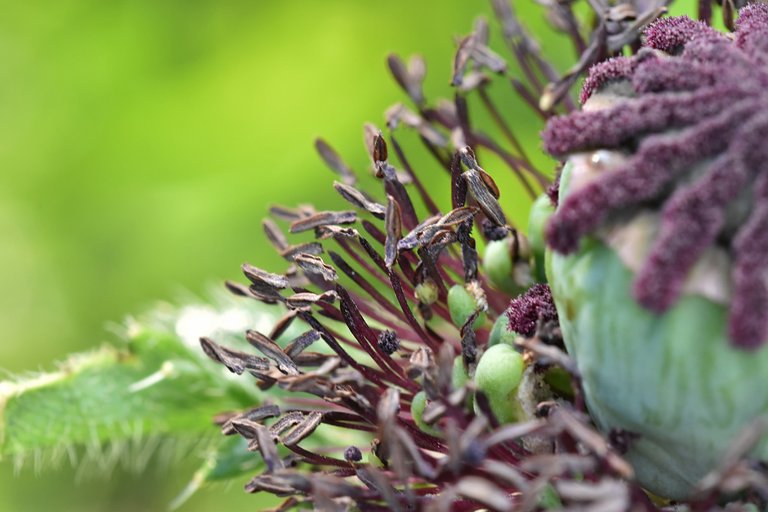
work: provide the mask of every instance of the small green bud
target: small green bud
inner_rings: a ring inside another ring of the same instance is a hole
[[[530,249],[533,257],[534,271],[534,277],[537,282],[546,282],[545,267],[545,261],[546,243],[544,237],[544,231],[546,223],[551,215],[554,213],[554,207],[546,194],[541,194],[531,207],[528,228],[528,240]]]
[[[509,423],[515,421],[522,416],[522,410],[516,395],[516,391],[521,382],[523,376],[524,366],[522,355],[509,345],[503,344],[497,344],[487,349],[478,363],[475,372],[474,378],[477,389],[481,391],[487,396],[492,411],[500,423]]]
[[[422,390],[415,395],[411,404],[411,414],[415,422],[419,429],[428,434],[439,437],[441,436],[441,432],[433,426],[423,421],[423,414],[427,404],[427,398],[426,393]]]
[[[433,305],[438,299],[439,292],[436,284],[431,279],[427,279],[416,286],[414,292],[416,299],[421,303],[427,305]]]
[[[469,377],[463,362],[463,359],[461,355],[455,357],[452,369],[452,381],[451,379],[453,389],[458,389],[465,385],[469,379]]]
[[[496,288],[511,294],[515,294],[514,290],[518,288],[513,279],[513,264],[509,241],[508,239],[490,241],[486,246],[483,256],[483,270],[491,285]]]
[[[462,327],[476,310],[480,309],[476,298],[469,292],[465,286],[456,284],[448,291],[447,301],[452,322],[458,327]],[[475,329],[479,328],[483,323],[485,318],[485,313],[480,313],[471,326]]]
[[[504,312],[495,321],[489,336],[488,343],[488,347],[502,343],[512,346],[518,334],[509,329],[509,318]]]
[[[452,370],[451,381],[453,389],[458,389],[466,385],[466,384],[470,379],[463,361],[463,357],[460,355],[454,359]],[[474,397],[472,392],[467,399],[467,403],[469,410],[472,410],[474,402]]]
[[[534,282],[531,276],[530,249],[527,238],[520,233],[513,233],[502,240],[491,241],[486,245],[483,257],[483,267],[484,273],[492,286],[511,295],[517,295]]]

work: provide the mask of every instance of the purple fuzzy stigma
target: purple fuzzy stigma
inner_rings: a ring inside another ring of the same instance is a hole
[[[580,96],[580,100],[582,104],[587,101],[592,94],[612,80],[626,79],[631,76],[638,60],[625,57],[615,57],[597,64],[591,68],[582,88]]]
[[[539,322],[544,323],[552,321],[557,321],[558,317],[549,286],[545,284],[536,284],[521,295],[511,301],[506,313],[509,319],[509,329],[526,338],[533,337],[536,333]]]
[[[663,18],[652,23],[645,31],[645,46],[670,54],[677,55],[682,51],[685,45],[695,39],[705,38],[710,39],[725,39],[724,35],[700,21],[695,21],[685,16],[679,17]]]
[[[660,209],[660,229],[634,283],[633,292],[638,302],[651,311],[664,312],[678,300],[690,271],[708,249],[716,244],[727,250],[732,259],[732,294],[728,331],[733,344],[742,348],[757,348],[768,340],[768,288],[764,276],[768,267],[768,151],[765,140],[768,136],[768,4],[751,4],[740,11],[735,38],[727,37],[700,22],[683,17],[658,20],[647,29],[645,47],[637,55],[609,60],[593,68],[583,87],[582,101],[601,94],[611,83],[622,83],[610,91],[611,102],[607,108],[578,112],[552,119],[543,133],[545,149],[557,157],[598,149],[615,149],[631,155],[621,164],[571,192],[560,204],[545,230],[548,245],[563,255],[577,251],[581,237],[588,236],[626,210]]]
[[[764,66],[768,65],[768,30],[765,29],[768,24],[768,4],[760,3],[749,4],[749,5],[740,11],[740,16],[737,22],[737,34],[736,43],[742,50],[751,55]]]

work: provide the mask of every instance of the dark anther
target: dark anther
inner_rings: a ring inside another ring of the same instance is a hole
[[[344,457],[346,461],[353,462],[358,462],[362,460],[362,453],[359,448],[354,446],[350,446],[345,449],[344,453]]]
[[[472,326],[479,313],[475,311],[468,319],[462,328],[462,341],[461,339],[462,356],[465,367],[469,367],[475,364],[477,360],[477,345],[475,332]]]
[[[457,239],[461,245],[462,251],[462,255],[465,277],[466,282],[477,280],[478,264],[478,254],[475,246],[475,242],[471,235],[472,225],[472,220],[460,223],[456,230]]]
[[[504,239],[509,233],[509,228],[505,226],[500,226],[496,225],[487,219],[483,219],[481,226],[482,231],[485,238],[490,241],[495,241]]]
[[[395,332],[390,330],[386,330],[379,333],[378,338],[378,344],[379,348],[387,354],[391,355],[397,351],[400,347],[400,343],[398,338]]]

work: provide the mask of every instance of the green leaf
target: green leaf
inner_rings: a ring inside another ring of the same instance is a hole
[[[218,410],[237,405],[217,391],[211,379],[200,379],[202,373],[182,359],[170,359],[165,361],[145,360],[133,352],[106,347],[99,350],[71,357],[57,372],[4,383],[0,386],[0,454],[21,457],[44,450],[68,449],[74,445],[101,445],[108,441],[129,440],[140,441],[150,435],[165,434],[179,435],[200,434],[211,429],[210,417]]]
[[[232,346],[246,345],[242,332],[247,328],[268,329],[280,311],[266,308],[252,301],[240,300],[221,295],[215,298],[214,305],[194,305],[177,308],[162,304],[146,315],[128,321],[115,345],[71,356],[53,372],[14,378],[0,383],[0,458],[13,458],[19,466],[30,459],[43,466],[54,463],[66,456],[73,461],[84,457],[95,470],[106,469],[122,458],[140,468],[158,445],[172,443],[178,451],[190,452],[191,446],[214,449],[225,442],[212,421],[213,416],[223,411],[249,407],[259,403],[259,393],[252,379],[242,376],[234,378],[224,369],[205,358],[197,341],[198,336],[211,336]]]

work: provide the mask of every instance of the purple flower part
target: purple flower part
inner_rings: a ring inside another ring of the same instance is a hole
[[[646,30],[646,46],[671,54],[666,56],[644,50],[593,73],[594,79],[584,86],[587,94],[594,94],[613,72],[630,81],[634,94],[603,110],[579,112],[550,120],[543,134],[544,146],[552,155],[564,157],[572,153],[610,147],[634,152],[626,162],[570,193],[551,218],[544,232],[548,243],[554,250],[565,254],[577,251],[581,237],[591,234],[622,211],[640,208],[661,208],[661,229],[633,285],[633,294],[640,304],[652,311],[662,313],[677,301],[689,272],[706,250],[716,243],[726,244],[734,262],[733,293],[729,319],[730,342],[745,349],[760,346],[768,337],[768,291],[761,276],[768,266],[768,191],[768,151],[764,142],[768,127],[768,12],[768,4],[754,4],[742,9],[734,39],[727,38],[703,24],[684,17],[659,20]],[[744,212],[740,228],[727,219],[735,210]]]
[[[749,34],[755,32],[761,32],[765,33],[766,29],[766,23],[768,23],[768,4],[758,2],[749,4],[740,10],[739,17],[736,22],[737,34],[737,42],[745,37]]]
[[[583,111],[550,120],[542,134],[545,149],[554,156],[564,156],[573,152],[594,149],[620,147],[632,142],[643,135],[692,124],[720,112],[732,103],[732,96],[737,90],[736,85],[730,85],[682,94],[675,92],[641,97],[631,101],[623,101],[613,108],[596,111]]]
[[[735,198],[748,178],[748,172],[742,162],[734,161],[727,155],[721,155],[709,173],[689,188],[680,189],[664,207],[660,232],[652,250],[635,280],[633,290],[638,302],[653,311],[663,312],[677,300],[684,282],[682,278],[708,247],[712,245],[724,222],[727,203]]]
[[[717,76],[720,71],[719,67],[676,59],[654,58],[645,60],[638,64],[631,78],[632,88],[637,94],[654,93],[659,93],[671,91],[683,92],[696,90],[714,86],[717,81]]]
[[[697,38],[718,39],[725,39],[724,35],[713,29],[703,22],[693,20],[686,16],[663,18],[651,23],[645,31],[645,46],[675,55],[680,53],[685,45]]]
[[[654,508],[633,478],[631,466],[615,453],[631,442],[632,432],[612,432],[608,440],[594,431],[583,409],[577,367],[561,350],[562,338],[549,288],[539,284],[510,304],[508,294],[484,284],[472,226],[478,223],[485,240],[506,238],[511,230],[498,203],[499,192],[492,179],[477,164],[472,147],[459,148],[450,159],[441,133],[451,133],[502,158],[516,174],[524,171],[544,186],[547,180],[533,167],[513,132],[483,87],[469,87],[479,68],[497,68],[500,61],[485,45],[488,27],[480,20],[473,34],[460,42],[453,78],[466,76],[451,105],[420,97],[425,68],[422,59],[388,59],[392,73],[418,107],[418,114],[398,106],[387,113],[387,134],[368,124],[365,130],[370,157],[389,201],[385,207],[357,188],[355,174],[326,142],[317,141],[316,148],[327,165],[343,180],[333,186],[356,211],[317,211],[311,206],[270,208],[273,218],[288,223],[291,232],[314,232],[316,241],[292,244],[274,220],[264,221],[265,235],[289,265],[284,275],[243,265],[250,285],[227,283],[233,293],[279,307],[284,313],[268,335],[251,330],[245,336],[261,356],[229,349],[203,337],[203,352],[235,373],[256,377],[260,389],[279,388],[277,403],[216,417],[224,435],[240,435],[264,459],[266,469],[245,485],[246,492],[265,492],[286,497],[279,510],[298,508],[380,510],[391,509],[514,510],[539,500],[539,482],[555,480],[578,491],[560,497],[564,507],[598,508],[606,497],[624,496],[622,508]],[[723,112],[727,120],[740,113],[746,122],[738,127],[742,148],[727,153],[746,157],[726,164],[756,176],[768,158],[761,140],[766,129],[744,84],[761,94],[746,54],[733,43],[702,46],[697,38],[684,47],[692,72],[724,59],[738,64],[727,77],[743,89],[730,90],[716,81],[675,81],[674,69],[667,70],[668,79],[653,81],[654,69],[640,89],[667,93],[672,117],[654,102],[632,103],[637,113],[614,120],[615,142],[628,155],[636,149],[658,152],[656,164],[677,158],[681,135],[711,145],[706,130],[719,128],[711,119]],[[558,364],[572,376],[576,400],[543,401],[534,411],[537,420],[499,426],[487,396],[477,391],[473,379],[457,383],[456,355],[471,376],[479,345],[489,342],[487,329],[474,330],[471,320],[453,329],[447,292],[464,270],[464,283],[475,292],[493,318],[505,313],[516,331],[534,337],[525,341],[526,363]],[[540,46],[524,32],[508,0],[492,1],[524,76],[512,79],[519,96],[545,117],[537,98],[556,101],[589,64],[603,55],[600,47],[607,25],[624,30],[623,35],[637,36],[634,18],[615,23],[598,5],[598,33],[584,39],[567,4],[557,7],[557,17],[573,26],[572,37],[582,59],[563,79],[545,89],[543,81],[556,75],[536,49]],[[734,301],[733,318],[749,317],[736,326],[750,331],[761,325],[749,305],[768,302],[767,289],[749,278],[768,247],[767,214],[757,215],[740,237],[737,287],[742,302]],[[398,125],[415,129],[438,164],[449,169],[453,186],[452,211],[442,212],[400,147]],[[474,91],[515,150],[511,153],[471,124],[466,96]],[[679,210],[670,206],[671,232],[688,229],[689,201],[715,202],[708,184],[679,196]],[[653,179],[623,185],[625,197],[642,186],[658,205],[658,185],[675,181],[651,167]],[[638,75],[637,69],[608,92],[633,100],[632,88]],[[585,118],[594,128],[581,143],[599,145],[603,121]],[[658,51],[645,49],[630,61],[636,69],[647,59],[662,62]],[[299,325],[304,332],[283,347],[277,340]],[[617,70],[593,79],[595,88],[620,77]],[[648,19],[665,0],[654,1],[637,19]],[[698,89],[725,97],[715,107]],[[664,133],[671,118],[679,125],[674,138]],[[728,129],[719,129],[724,145],[734,138]],[[355,431],[359,446],[348,446],[348,431]],[[395,155],[403,171],[398,173],[387,155]],[[675,102],[683,89],[690,107]],[[703,173],[686,181],[717,180]],[[309,441],[319,427],[329,436]],[[693,217],[694,231],[710,227]],[[428,399],[429,407],[419,411],[421,397]],[[564,100],[561,109],[572,111],[571,100]],[[420,223],[416,210],[430,212]],[[548,195],[556,202],[556,183]],[[682,162],[693,159],[689,150]],[[405,175],[412,186],[399,181]]]
[[[737,29],[736,45],[753,58],[764,65],[768,64],[768,4],[760,3],[750,4],[740,11],[740,15],[736,25]]]
[[[545,236],[550,247],[563,254],[571,253],[577,250],[579,239],[594,231],[606,220],[610,213],[657,198],[692,165],[712,157],[726,149],[732,134],[750,112],[751,102],[745,102],[714,117],[674,135],[660,134],[647,137],[638,150],[622,167],[605,174],[602,178],[591,182],[567,197],[550,219],[545,229]]]
[[[637,63],[635,59],[624,57],[615,57],[602,62],[594,66],[589,70],[589,74],[584,82],[580,96],[580,101],[583,105],[593,94],[609,82],[629,78],[632,74]]]
[[[560,179],[560,174],[558,171],[558,174],[552,183],[548,187],[545,193],[548,197],[552,206],[557,207],[559,201]]]
[[[554,303],[549,286],[545,284],[536,284],[521,295],[511,301],[506,313],[509,319],[509,329],[527,338],[532,338],[536,333],[538,322],[544,323],[558,320],[557,312]]]
[[[738,233],[733,243],[736,261],[733,273],[734,298],[731,304],[729,330],[732,339],[736,345],[745,348],[758,348],[765,342],[768,335],[768,289],[764,276],[768,263],[768,162],[765,158],[767,151],[764,143],[752,145],[754,152],[749,155],[752,160],[762,160],[757,165],[762,173],[757,180],[755,194],[757,206],[746,224]],[[768,115],[763,115],[762,124],[752,135],[756,143],[768,129]]]

